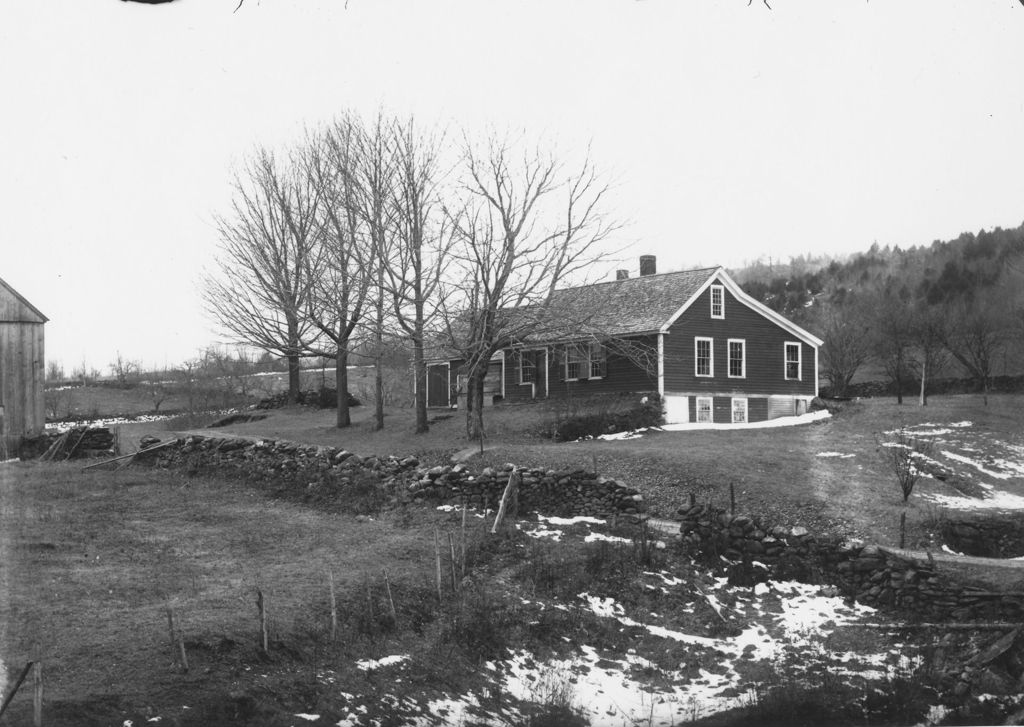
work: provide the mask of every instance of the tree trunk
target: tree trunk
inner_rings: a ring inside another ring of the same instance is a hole
[[[337,394],[337,405],[336,428],[342,428],[350,426],[351,422],[348,400],[348,390],[347,363],[348,353],[346,347],[338,345],[335,361],[335,371]]]
[[[898,366],[895,376],[895,381],[897,397],[897,401],[898,405],[903,405],[903,400],[901,366]]]
[[[467,384],[467,437],[472,440],[479,440],[483,435],[483,421],[484,381],[485,375],[475,371],[470,374]]]
[[[287,322],[288,347],[285,352],[288,365],[288,393],[287,404],[293,404],[297,403],[300,390],[300,370],[299,359],[300,347],[298,327],[298,320],[290,316]]]
[[[414,342],[413,351],[413,360],[415,384],[416,433],[425,433],[429,431],[427,411],[426,370],[422,338],[418,337]]]
[[[297,404],[300,388],[300,357],[294,350],[289,352],[286,357],[288,365],[288,393],[287,404]]]

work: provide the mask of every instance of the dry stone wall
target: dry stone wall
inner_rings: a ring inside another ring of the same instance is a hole
[[[737,515],[705,504],[695,504],[679,510],[681,537],[693,550],[738,561],[747,560],[762,562],[778,577],[832,583],[847,595],[867,604],[897,608],[931,620],[1019,620],[1024,617],[1024,598],[1019,594],[1005,594],[962,585],[947,579],[933,563],[904,558],[873,545],[866,545],[861,541],[816,536],[803,527],[786,528],[769,524],[756,517]]]
[[[641,493],[614,480],[598,476],[583,470],[562,471],[537,469],[520,470],[522,479],[518,497],[521,510],[539,512],[546,515],[603,517],[638,514],[645,509]],[[429,469],[409,488],[414,500],[427,500],[450,504],[467,504],[475,507],[496,506],[511,476],[512,465],[505,465],[499,468],[485,468],[478,473],[473,473],[463,464],[452,466],[440,466]]]
[[[155,466],[182,470],[189,474],[214,473],[244,478],[290,499],[329,501],[348,488],[370,484],[383,487],[394,501],[408,500],[441,504],[466,504],[472,507],[496,506],[508,480],[512,465],[475,471],[464,465],[425,467],[414,457],[362,457],[339,448],[302,445],[283,441],[206,437],[194,435],[177,439],[173,445],[155,447],[153,442],[136,456],[136,461]],[[581,470],[521,470],[522,484],[519,493],[520,512],[535,510],[547,515],[586,515],[600,517],[638,514],[644,510],[643,498],[638,492],[619,483]]]

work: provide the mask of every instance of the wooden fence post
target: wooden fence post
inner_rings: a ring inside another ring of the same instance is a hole
[[[393,624],[397,624],[397,612],[394,603],[388,575],[386,569],[383,569],[383,575],[390,608],[391,615]]]
[[[443,603],[442,582],[441,560],[439,546],[439,536],[438,531],[435,527],[434,536],[434,544],[436,573],[436,584],[439,603]]]
[[[905,541],[906,519],[906,513],[905,511],[901,513],[900,520],[900,547],[901,549],[905,548]]]
[[[42,727],[43,684],[42,670],[42,666],[41,662],[37,661],[33,663],[33,723],[34,727]]]
[[[257,588],[257,598],[256,602],[258,610],[260,637],[260,648],[264,654],[269,654],[269,643],[267,621],[266,601],[261,589]]]
[[[332,642],[336,641],[338,619],[337,614],[337,609],[335,587],[332,570],[328,569],[330,607],[330,616],[331,620],[330,633],[330,637]]]

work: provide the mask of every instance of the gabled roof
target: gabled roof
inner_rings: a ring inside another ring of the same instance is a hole
[[[557,290],[552,295],[548,308],[554,316],[563,319],[567,330],[573,331],[576,337],[590,333],[602,336],[623,336],[658,332],[677,312],[682,302],[689,300],[706,285],[720,268],[697,269],[634,277]],[[552,340],[554,331],[526,336],[527,340]]]
[[[0,279],[0,322],[19,322],[44,323],[48,321],[47,317],[12,287],[2,279]]]

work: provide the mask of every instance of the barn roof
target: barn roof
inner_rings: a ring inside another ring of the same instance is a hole
[[[0,278],[0,322],[15,322],[44,323],[49,320],[46,316],[4,280]]]

